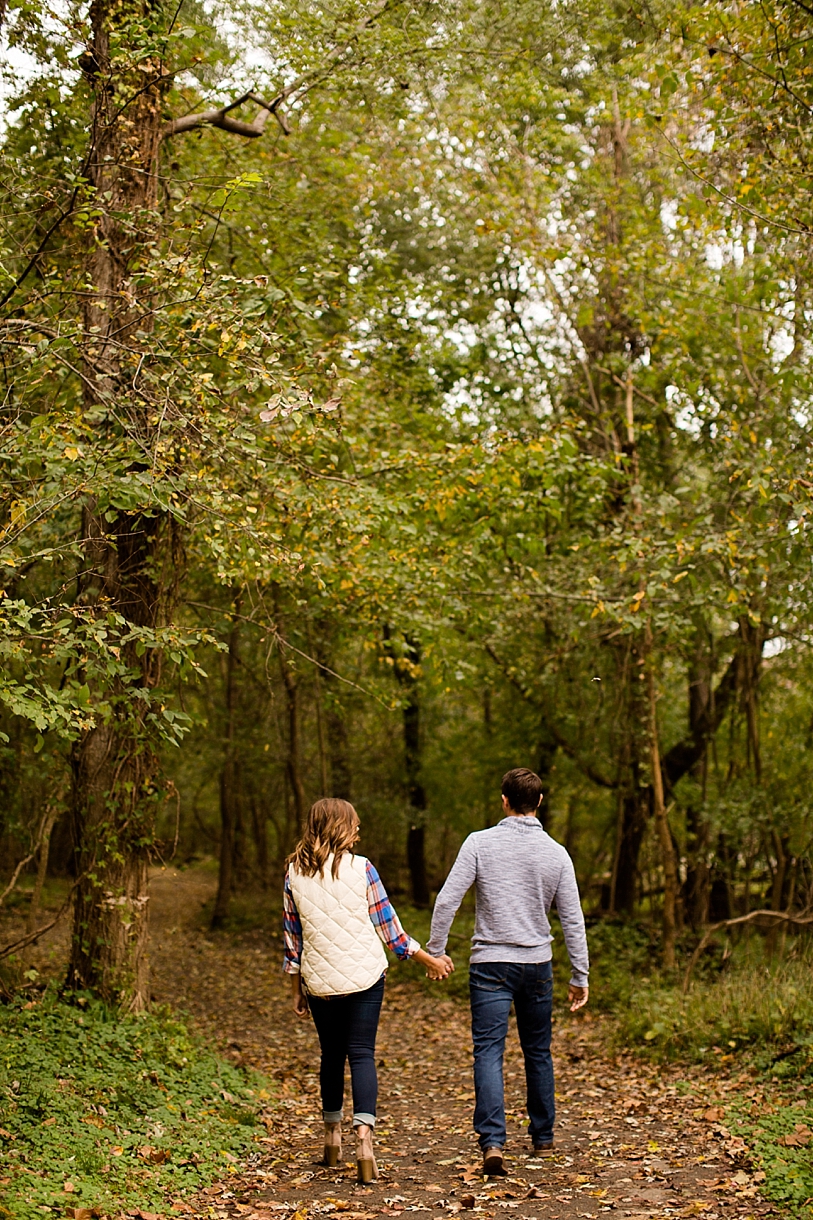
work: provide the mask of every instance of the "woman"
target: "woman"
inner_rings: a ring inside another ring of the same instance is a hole
[[[313,1016],[321,1046],[320,1083],[325,1127],[324,1164],[335,1167],[340,1159],[345,1060],[350,1062],[359,1182],[367,1184],[378,1177],[373,1147],[377,1094],[375,1044],[387,966],[382,941],[401,959],[413,958],[426,967],[429,978],[444,979],[452,969],[450,958],[433,958],[404,933],[373,864],[352,850],[359,837],[359,818],[349,801],[322,798],[310,808],[306,831],[289,860],[284,889],[285,972],[291,975],[294,1012],[300,1017]]]

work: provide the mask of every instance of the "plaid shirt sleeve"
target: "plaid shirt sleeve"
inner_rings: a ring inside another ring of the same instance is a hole
[[[419,943],[406,935],[385,890],[377,870],[368,860],[366,866],[368,906],[370,918],[382,942],[400,959],[412,957],[421,947]]]
[[[300,974],[303,939],[301,920],[291,890],[288,874],[286,872],[283,895],[283,925],[284,953],[283,972],[290,974]]]

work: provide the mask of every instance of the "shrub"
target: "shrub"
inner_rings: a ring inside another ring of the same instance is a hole
[[[0,1036],[4,1048],[0,1065],[0,1120],[5,1151],[4,1213],[16,1217],[41,1220],[50,1210],[64,1215],[66,1207],[94,1208],[107,1215],[127,1207],[161,1208],[168,1197],[188,1194],[227,1171],[230,1159],[245,1153],[254,1141],[262,1082],[221,1061],[187,1030],[182,1021],[164,1011],[123,1018],[93,999],[81,997],[72,1005],[50,990],[37,1002],[21,997],[0,1009]]]

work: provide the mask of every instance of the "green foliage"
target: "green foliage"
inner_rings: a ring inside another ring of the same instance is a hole
[[[764,953],[743,951],[735,954],[728,970],[695,981],[685,996],[678,987],[655,977],[631,989],[627,1004],[617,1007],[618,1037],[623,1044],[632,1044],[659,1058],[681,1058],[709,1062],[744,1051],[766,1069],[797,1074],[813,1070],[813,990],[809,954],[781,962]]]
[[[0,1009],[0,1027],[3,1049],[0,1065],[0,1116],[5,1144],[5,1171],[11,1180],[2,1190],[6,1214],[26,1219],[48,1213],[63,1214],[66,1206],[97,1208],[110,1215],[129,1206],[164,1211],[168,1194],[182,1196],[227,1173],[234,1158],[247,1155],[256,1137],[258,1104],[263,1082],[221,1061],[194,1037],[179,1018],[160,1012],[125,1019],[94,1000],[76,996],[77,1004],[68,1004],[52,989],[36,1002],[21,997]]]
[[[757,1114],[743,1104],[735,1106],[728,1124],[732,1134],[744,1138],[752,1154],[755,1165],[765,1173],[765,1179],[760,1188],[761,1193],[778,1206],[782,1215],[792,1216],[797,1220],[808,1220],[813,1212],[813,1155],[811,1151],[811,1130],[813,1126],[813,1104],[803,1095],[800,1099],[798,1087],[771,1089],[771,1103]]]

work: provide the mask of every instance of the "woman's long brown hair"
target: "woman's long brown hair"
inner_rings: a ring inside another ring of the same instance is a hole
[[[304,834],[287,861],[301,876],[323,875],[328,856],[333,852],[332,876],[336,879],[343,854],[351,851],[357,839],[358,820],[354,807],[347,801],[335,798],[324,798],[315,802],[310,809]]]

